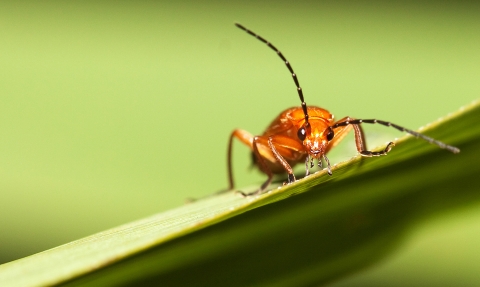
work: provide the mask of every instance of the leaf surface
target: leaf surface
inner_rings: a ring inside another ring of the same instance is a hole
[[[478,101],[430,125],[420,132],[461,148],[460,154],[453,154],[410,136],[401,139],[387,156],[372,158],[358,156],[334,166],[331,178],[324,170],[287,186],[272,190],[264,195],[244,198],[232,192],[210,197],[137,221],[127,224],[15,261],[0,265],[0,286],[38,286],[62,284],[74,286],[88,284],[104,286],[116,285],[145,285],[228,286],[260,285],[265,286],[305,286],[326,283],[361,269],[386,256],[399,245],[408,230],[434,215],[480,204],[479,168],[480,148],[480,106]]]

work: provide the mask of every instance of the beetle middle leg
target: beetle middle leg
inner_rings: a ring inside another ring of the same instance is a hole
[[[271,181],[271,177],[273,177],[273,173],[279,173],[275,167],[276,160],[268,144],[268,138],[261,136],[254,136],[248,132],[240,129],[235,129],[231,134],[229,140],[227,156],[229,186],[228,190],[234,189],[234,184],[232,162],[232,153],[233,139],[236,138],[249,147],[253,154],[255,158],[255,162],[262,172],[266,173],[268,177],[268,174],[272,174],[269,178],[262,186],[260,189],[260,191],[265,189]],[[266,160],[268,163],[265,162],[265,158]],[[272,171],[272,166],[274,170]]]
[[[286,136],[281,135],[263,136],[252,136],[249,132],[238,129],[232,132],[230,136],[228,148],[228,166],[229,190],[234,189],[234,184],[232,164],[232,154],[233,138],[236,138],[249,147],[252,151],[256,159],[255,162],[261,171],[267,175],[267,179],[257,191],[247,194],[241,193],[245,196],[258,194],[265,190],[270,184],[273,178],[273,174],[288,172],[288,183],[295,182],[295,178],[291,165],[304,160],[306,155],[302,144]]]
[[[272,136],[258,136],[254,137],[252,145],[254,155],[256,156],[258,166],[268,177],[266,181],[261,185],[260,189],[249,194],[244,194],[244,196],[255,195],[261,193],[270,185],[274,173],[280,173],[287,172],[288,176],[288,183],[292,183],[296,180],[290,162],[293,164],[302,160],[305,156],[302,145],[288,137],[280,135],[274,135]]]
[[[267,175],[267,180],[263,183],[259,189],[253,192],[249,193],[239,192],[245,197],[259,194],[263,191],[269,186],[273,178],[273,173],[270,167],[275,161],[278,155],[278,152],[275,147],[271,141],[271,138],[267,138],[262,136],[255,136],[252,141],[251,148],[255,158],[256,158],[256,163],[261,171]],[[267,160],[271,163],[267,163],[265,157],[267,157]],[[290,169],[291,171],[291,167],[286,163]]]

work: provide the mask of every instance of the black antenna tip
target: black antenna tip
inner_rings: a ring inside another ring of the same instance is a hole
[[[242,25],[236,22],[233,24],[239,28],[245,31],[249,34],[255,37],[264,43],[274,51],[276,52],[278,56],[283,60],[291,74],[295,84],[296,85],[299,98],[302,103],[302,108],[304,112],[305,116],[305,121],[308,127],[308,113],[307,106],[304,100],[302,87],[301,89],[298,78],[296,74],[291,66],[289,62],[277,48],[271,43],[259,35],[248,29]]]

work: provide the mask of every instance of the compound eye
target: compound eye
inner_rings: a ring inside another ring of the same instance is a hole
[[[327,135],[327,140],[330,141],[334,138],[334,133],[332,128],[329,128]]]
[[[304,127],[302,127],[298,130],[297,134],[298,138],[302,141],[304,141],[306,137],[306,131]]]

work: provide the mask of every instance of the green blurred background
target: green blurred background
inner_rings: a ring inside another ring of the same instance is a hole
[[[233,25],[236,20],[273,42],[291,62],[299,77],[308,104],[327,108],[339,118],[346,116],[384,119],[415,129],[449,113],[480,97],[480,5],[473,1],[444,1],[392,3],[388,1],[295,2],[291,1],[227,3],[220,1],[179,1],[175,3],[147,1],[125,2],[20,2],[0,2],[0,263],[11,261],[91,234],[183,204],[186,198],[206,195],[226,187],[226,150],[229,133],[235,128],[243,128],[255,134],[260,133],[279,112],[288,107],[300,105],[294,85],[284,65],[272,51]],[[256,171],[249,172],[249,151],[236,143],[234,157],[235,175],[239,186],[256,184],[264,177]],[[371,127],[373,142],[382,142],[401,135],[388,129]],[[356,155],[351,141],[336,152],[335,160]]]

